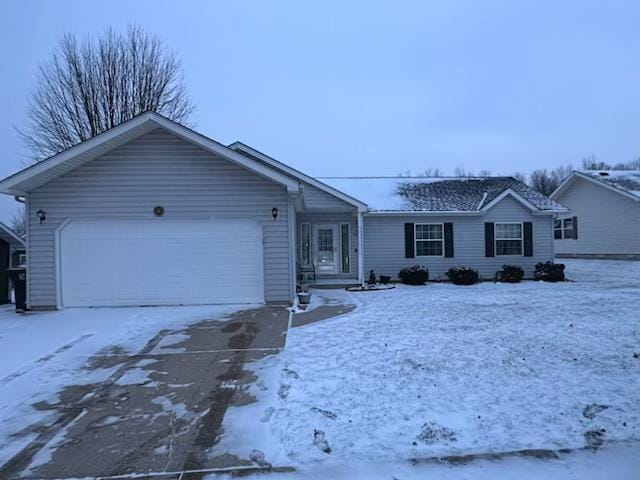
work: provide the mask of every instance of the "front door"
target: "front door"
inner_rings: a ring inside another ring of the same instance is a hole
[[[337,225],[315,225],[315,250],[316,270],[318,274],[338,274],[338,257],[339,259],[337,236],[338,230]]]

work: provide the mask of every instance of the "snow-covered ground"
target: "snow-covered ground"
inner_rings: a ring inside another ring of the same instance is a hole
[[[354,294],[341,293],[359,308],[344,316],[290,330],[283,360],[280,394],[277,398],[271,426],[294,467],[326,469],[343,465],[384,464],[442,456],[511,452],[526,449],[574,449],[586,446],[629,449],[639,456],[640,412],[640,262],[626,262],[567,260],[567,276],[575,282],[549,284],[527,281],[516,285],[485,283],[467,287],[440,283],[419,287],[398,286],[395,290]]]
[[[31,440],[30,436],[20,436],[18,440],[11,436],[24,428],[37,422],[47,422],[46,413],[33,407],[39,402],[55,402],[58,394],[65,385],[79,385],[98,382],[107,378],[113,369],[84,370],[90,356],[99,353],[110,353],[111,347],[117,347],[117,354],[135,353],[162,329],[178,329],[200,320],[220,318],[240,308],[232,306],[203,306],[197,307],[105,308],[93,309],[68,309],[52,312],[36,312],[23,315],[15,314],[10,307],[4,307],[0,312],[0,350],[2,357],[0,364],[0,466]]]

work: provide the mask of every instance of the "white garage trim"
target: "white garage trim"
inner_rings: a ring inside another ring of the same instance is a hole
[[[55,232],[56,268],[56,302],[58,308],[70,307],[113,306],[225,304],[247,304],[264,303],[264,261],[262,224],[253,220],[201,220],[163,219],[147,220],[116,219],[112,220],[66,220]]]

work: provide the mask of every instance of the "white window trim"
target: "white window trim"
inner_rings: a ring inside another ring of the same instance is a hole
[[[574,231],[575,225],[574,227],[573,217],[563,217],[554,219],[553,231],[553,236],[554,240],[565,240],[567,239],[574,240]],[[572,224],[571,231],[572,231],[572,235],[568,237],[564,234],[565,228],[564,224],[565,220],[571,220]],[[560,220],[560,228],[555,228],[555,220]],[[555,233],[559,230],[561,234],[560,238],[555,238]]]
[[[311,222],[300,222],[300,232],[299,230],[300,238],[300,265],[306,267],[313,265],[314,262],[313,257],[313,244],[312,246],[313,235],[311,226]],[[309,249],[308,254],[309,263],[306,264],[302,262],[304,257],[303,255],[304,241],[303,232],[303,228],[304,224],[308,226]]]
[[[441,257],[442,259],[445,255],[445,243],[444,223],[414,223],[414,254],[415,258],[436,258]],[[433,239],[429,240],[425,239],[417,239],[417,225],[425,226],[423,225],[440,225],[442,230],[442,239]],[[435,242],[440,241],[442,246],[442,255],[418,255],[417,243],[418,241]]]
[[[524,222],[494,222],[494,251],[496,257],[524,257]],[[498,225],[511,225],[515,224],[520,224],[521,238],[502,238],[498,239],[497,236],[495,226]],[[521,254],[509,254],[507,255],[498,253],[497,244],[499,240],[519,240],[521,243]]]

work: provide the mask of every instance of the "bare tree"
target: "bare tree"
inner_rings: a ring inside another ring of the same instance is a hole
[[[512,174],[512,177],[522,183],[526,184],[527,182],[526,175],[520,172],[516,172]]]
[[[27,128],[19,132],[25,145],[30,151],[35,162],[60,152],[144,112],[155,111],[181,123],[187,123],[194,108],[188,97],[182,76],[181,65],[174,53],[167,51],[159,38],[145,33],[141,28],[133,26],[124,34],[109,29],[100,37],[79,43],[73,34],[64,35],[50,61],[40,66],[38,85],[30,100]]]
[[[555,189],[558,185],[550,172],[546,169],[538,169],[531,172],[529,179],[529,183],[532,188],[537,191],[545,195],[550,195]]]
[[[19,206],[14,213],[12,217],[11,224],[12,230],[20,237],[24,239],[26,238],[26,227],[25,210],[23,206]]]
[[[607,163],[602,161],[598,161],[595,156],[596,155],[592,155],[587,157],[583,158],[582,163],[582,168],[586,170],[608,170],[613,167]]]

